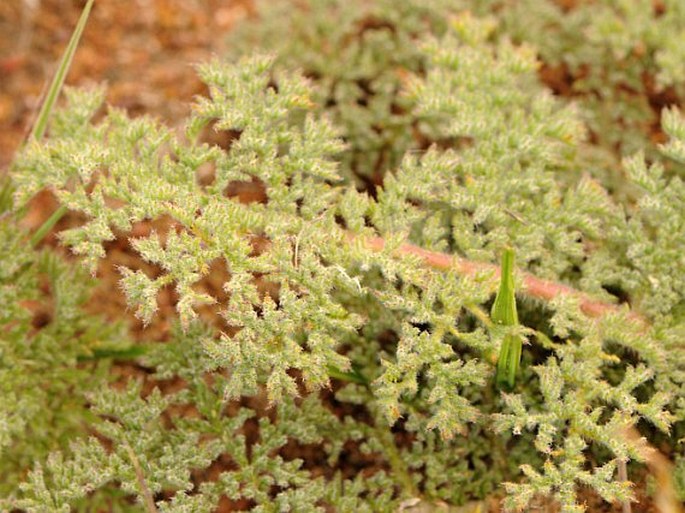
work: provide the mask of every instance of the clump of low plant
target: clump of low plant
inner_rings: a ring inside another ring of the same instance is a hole
[[[69,90],[66,106],[53,117],[47,141],[31,141],[15,161],[12,177],[18,206],[44,187],[52,190],[65,207],[86,215],[86,222],[59,235],[92,271],[106,254],[105,245],[140,222],[169,219],[169,229],[129,240],[134,252],[161,271],[153,276],[140,269],[121,267],[121,283],[131,308],[146,323],[157,313],[157,296],[162,287],[175,287],[179,327],[173,338],[137,360],[150,371],[151,393],[133,379],[124,391],[102,387],[86,396],[98,421],[91,426],[98,437],[77,437],[69,449],[39,460],[10,502],[29,511],[65,511],[88,500],[94,490],[120,491],[120,508],[153,511],[206,511],[223,501],[253,511],[397,511],[405,501],[458,504],[503,492],[507,509],[525,509],[537,495],[555,498],[566,513],[581,511],[576,489],[586,485],[609,502],[634,499],[631,483],[620,475],[629,462],[644,462],[646,454],[637,432],[661,431],[667,439],[673,424],[683,420],[684,357],[680,354],[684,292],[679,233],[685,224],[683,182],[637,154],[623,164],[639,201],[622,204],[580,167],[585,129],[577,109],[555,97],[538,82],[535,50],[495,36],[494,21],[461,13],[412,49],[422,66],[395,83],[407,104],[402,124],[420,120],[438,143],[418,155],[404,138],[388,143],[402,160],[369,194],[346,181],[356,142],[341,113],[321,108],[321,88],[274,58],[253,55],[231,64],[216,60],[198,67],[210,95],[197,100],[180,133],[147,116],[133,119],[114,107],[99,117],[105,92]],[[663,125],[671,140],[659,149],[667,159],[684,160],[685,122],[676,109],[664,112]],[[506,367],[505,392],[496,386],[497,361],[513,340],[521,343],[520,364]],[[222,298],[200,291],[199,284],[218,264],[226,269]],[[199,325],[196,309],[210,304],[226,323],[221,331]],[[260,201],[242,202],[229,192],[236,182],[261,187]],[[205,143],[206,130],[226,131],[233,139],[226,147]],[[292,447],[314,447],[320,459],[302,461]],[[509,290],[506,308],[490,307],[498,288]],[[517,262],[500,276],[495,265],[503,253]],[[516,320],[504,323],[502,313],[516,307]],[[352,470],[344,462],[348,453],[357,455]],[[375,169],[357,159],[358,169]]]
[[[50,452],[67,448],[70,440],[85,434],[98,419],[88,410],[88,391],[107,386],[109,356],[123,355],[129,348],[119,324],[107,324],[101,319],[87,315],[81,308],[89,295],[88,276],[50,252],[30,249],[29,235],[17,228],[17,218],[12,214],[10,199],[4,195],[0,211],[0,296],[0,380],[2,391],[0,402],[0,472],[3,477],[0,487],[0,494],[4,495],[13,492],[35,462],[44,460]]]
[[[248,54],[254,51],[270,51],[276,55],[278,67],[301,70],[315,85],[311,98],[319,111],[325,111],[340,129],[347,146],[340,157],[342,177],[355,180],[358,186],[371,190],[381,183],[385,173],[396,168],[409,149],[425,149],[429,141],[427,128],[422,126],[412,107],[411,99],[401,94],[402,84],[408,73],[420,72],[425,66],[425,58],[419,47],[419,40],[427,34],[443,34],[447,27],[447,17],[456,12],[444,0],[392,2],[384,0],[369,2],[363,1],[315,0],[301,3],[279,0],[256,2],[257,19],[241,26],[231,33],[227,43],[227,51],[232,55]]]

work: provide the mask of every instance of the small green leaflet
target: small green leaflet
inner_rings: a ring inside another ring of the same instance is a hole
[[[491,313],[492,321],[499,326],[512,327],[518,325],[518,317],[516,305],[514,278],[514,251],[508,247],[504,252],[502,258],[500,284]],[[514,386],[515,379],[520,363],[522,348],[522,339],[520,335],[506,334],[503,340],[497,364],[496,377],[496,384],[501,387],[506,386],[510,388]]]

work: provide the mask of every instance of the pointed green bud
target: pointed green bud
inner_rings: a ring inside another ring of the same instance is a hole
[[[506,248],[502,257],[500,285],[491,312],[491,318],[495,324],[508,327],[518,325],[518,317],[516,305],[514,278],[514,251],[510,248]],[[497,365],[496,382],[498,386],[514,387],[515,377],[519,367],[522,348],[521,336],[506,334],[503,340]]]

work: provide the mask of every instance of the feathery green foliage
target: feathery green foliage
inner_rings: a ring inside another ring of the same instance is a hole
[[[17,506],[34,511],[68,511],[74,499],[85,496],[94,489],[114,484],[127,494],[137,497],[142,506],[146,494],[158,494],[163,490],[174,493],[172,498],[158,502],[159,512],[211,511],[222,494],[232,501],[247,500],[259,505],[255,511],[321,511],[316,504],[335,490],[326,490],[321,479],[312,479],[299,460],[285,461],[276,455],[289,439],[304,443],[322,443],[335,418],[310,399],[297,409],[290,398],[278,407],[276,424],[263,416],[259,421],[259,441],[249,441],[241,432],[242,426],[256,415],[248,409],[242,409],[229,416],[223,415],[224,405],[222,399],[225,382],[219,375],[209,383],[202,374],[215,366],[196,341],[212,335],[194,324],[183,334],[178,333],[174,342],[160,346],[145,359],[145,363],[156,368],[155,379],[182,378],[185,386],[178,392],[162,396],[158,388],[142,400],[140,384],[132,383],[125,391],[101,390],[92,397],[94,412],[107,417],[99,432],[111,442],[112,451],[106,451],[95,437],[74,445],[70,459],[54,457],[33,472],[23,487],[24,496]],[[231,461],[235,470],[222,472],[212,481],[192,476],[190,472],[206,469],[220,456]],[[164,413],[173,408],[181,409],[170,427],[164,419]],[[270,493],[275,485],[281,490],[273,498]],[[56,483],[69,484],[61,488]],[[375,487],[372,482],[366,490]]]
[[[15,227],[17,220],[7,210],[3,210],[0,226],[0,384],[0,473],[3,477],[0,486],[0,495],[11,493],[29,468],[55,450],[65,448],[70,439],[86,432],[86,427],[96,419],[88,410],[85,395],[92,387],[107,386],[107,359],[93,358],[102,350],[115,351],[126,347],[119,324],[107,325],[101,320],[87,315],[79,308],[87,298],[86,278],[82,273],[60,261],[59,257],[44,251],[27,250],[28,236]]]
[[[360,185],[371,189],[379,184],[386,171],[396,168],[407,150],[425,147],[420,141],[421,126],[413,111],[411,99],[401,94],[403,78],[408,71],[417,72],[424,68],[425,56],[418,48],[418,38],[427,33],[441,34],[447,29],[446,18],[453,8],[447,0],[416,0],[397,2],[391,0],[367,1],[314,0],[301,3],[284,0],[256,2],[257,20],[243,24],[230,34],[226,47],[231,54],[250,53],[255,46],[275,53],[279,68],[299,69],[316,84],[312,98],[319,111],[326,112],[341,130],[347,146],[341,157],[341,176],[355,179]]]
[[[152,393],[133,381],[124,391],[83,384],[100,438],[80,438],[67,450],[37,461],[12,504],[28,511],[67,511],[104,495],[117,498],[121,510],[208,511],[226,499],[253,511],[396,511],[404,499],[445,500],[454,505],[504,490],[509,509],[525,509],[537,494],[557,498],[564,512],[583,511],[576,498],[578,485],[589,486],[607,501],[632,499],[631,484],[617,479],[616,466],[645,457],[625,433],[646,425],[667,435],[675,422],[685,421],[683,334],[685,190],[676,170],[638,154],[623,161],[633,201],[613,197],[585,170],[583,112],[553,96],[539,82],[534,48],[516,45],[501,35],[496,19],[462,13],[446,18],[443,2],[407,2],[398,15],[388,2],[371,3],[360,11],[333,1],[312,3],[311,24],[298,13],[281,24],[298,28],[285,53],[275,58],[251,56],[231,64],[214,61],[199,67],[210,97],[198,99],[180,134],[147,117],[132,119],[114,107],[95,123],[105,92],[68,90],[67,105],[54,116],[47,141],[31,141],[14,164],[15,201],[21,206],[37,191],[49,187],[67,208],[86,214],[87,222],[59,236],[94,271],[116,229],[127,233],[139,222],[169,219],[169,230],[130,240],[133,250],[160,270],[154,275],[123,266],[121,283],[130,305],[146,323],[154,317],[161,287],[175,287],[180,331],[140,361],[151,370]],[[495,275],[484,271],[471,276],[429,270],[417,257],[398,257],[395,250],[405,241],[479,262],[496,263],[498,254],[517,255],[518,270],[574,287],[600,300],[617,303],[616,290],[631,303],[592,320],[581,312],[578,296],[559,295],[545,305],[529,300],[513,303],[513,263],[501,276],[510,293],[504,320]],[[510,365],[506,374],[511,394],[496,390],[497,355],[507,353],[513,337],[531,340],[515,385]],[[676,109],[663,111],[663,127],[671,139],[658,149],[670,161],[685,161],[685,120]],[[200,282],[216,264],[227,267],[226,301],[200,291]],[[220,333],[198,325],[196,308],[212,304],[228,325]],[[264,192],[264,200],[246,203],[228,194],[235,183],[248,183]],[[377,188],[361,192],[343,181],[349,174],[378,177]],[[228,148],[202,142],[207,130],[229,131],[233,138]],[[317,448],[312,462],[292,457],[291,446]],[[345,473],[345,452],[358,451],[357,477]],[[371,251],[363,240],[376,235],[386,240],[383,251]],[[436,144],[420,153],[414,127]],[[299,63],[312,82],[287,68]],[[340,10],[342,21],[333,28],[330,11]],[[366,131],[381,122],[376,139]],[[331,55],[345,55],[343,64],[333,62]],[[335,42],[310,44],[317,36]]]
[[[685,30],[683,6],[679,0],[668,0],[661,2],[612,0],[599,3],[581,1],[568,8],[553,0],[528,0],[504,3],[499,0],[436,0],[416,2],[316,0],[297,2],[284,0],[257,2],[257,20],[240,25],[228,38],[227,49],[231,54],[247,53],[257,47],[276,52],[282,66],[300,69],[317,84],[315,98],[321,109],[330,112],[350,146],[343,158],[342,175],[352,174],[371,185],[380,183],[385,172],[396,168],[406,150],[423,150],[433,142],[448,146],[455,142],[415,117],[411,99],[402,94],[406,73],[422,73],[427,66],[417,44],[427,32],[440,36],[447,30],[447,20],[466,10],[497,18],[494,37],[532,45],[547,68],[543,75],[558,92],[573,99],[579,107],[579,114],[591,132],[593,144],[584,146],[582,156],[591,174],[599,177],[613,190],[625,193],[615,155],[623,156],[644,150],[652,157],[652,142],[657,137],[659,109],[677,103],[682,96],[683,57],[681,41]]]
[[[651,0],[587,2],[581,1],[566,9],[553,0],[527,0],[502,4],[494,0],[477,0],[478,8],[486,12],[500,5],[498,17],[502,31],[516,41],[530,43],[538,49],[541,59],[558,75],[570,78],[570,91],[562,91],[575,97],[582,106],[583,117],[600,145],[627,156],[648,146],[650,134],[658,122],[658,113],[661,106],[677,102],[684,92],[682,85],[685,74],[685,55],[680,42],[685,35],[685,10],[682,2],[671,0],[656,2]]]

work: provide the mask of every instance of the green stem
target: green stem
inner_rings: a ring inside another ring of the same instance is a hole
[[[483,324],[486,328],[491,329],[494,325],[490,317],[485,310],[484,310],[479,306],[475,304],[466,304],[465,307],[473,316]]]
[[[353,368],[352,372],[344,372],[337,368],[331,365],[332,366],[328,366],[328,373],[330,377],[344,381],[351,382],[367,386],[369,385],[369,381],[357,370]]]
[[[389,426],[383,424],[375,420],[375,430],[378,437],[383,442],[383,448],[389,464],[394,474],[402,485],[404,490],[407,495],[413,498],[420,497],[420,494],[402,457],[400,452],[397,448],[396,442]]]
[[[81,13],[80,17],[62,57],[60,63],[43,102],[28,140],[39,140],[44,136],[55,103],[61,91],[81,37],[95,0],[88,0]],[[67,208],[62,206],[56,211],[49,218],[30,239],[33,246],[37,245],[50,230],[67,212]]]
[[[55,225],[66,213],[69,210],[64,206],[60,206],[38,229],[31,237],[30,242],[32,246],[36,246],[47,234]]]
[[[91,355],[78,356],[78,361],[90,361],[110,358],[118,360],[132,360],[146,354],[146,348],[141,346],[135,346],[127,349],[117,350],[104,349],[98,350],[93,350]]]
[[[52,81],[38,115],[31,133],[29,139],[38,140],[42,138],[47,128],[47,124],[54,105],[62,88],[73,58],[93,5],[95,0],[88,0],[83,10],[63,55],[55,76]]]
[[[1,184],[0,191],[0,216],[4,215],[12,209],[12,198],[13,190],[12,183],[8,176],[3,176],[0,180]]]

